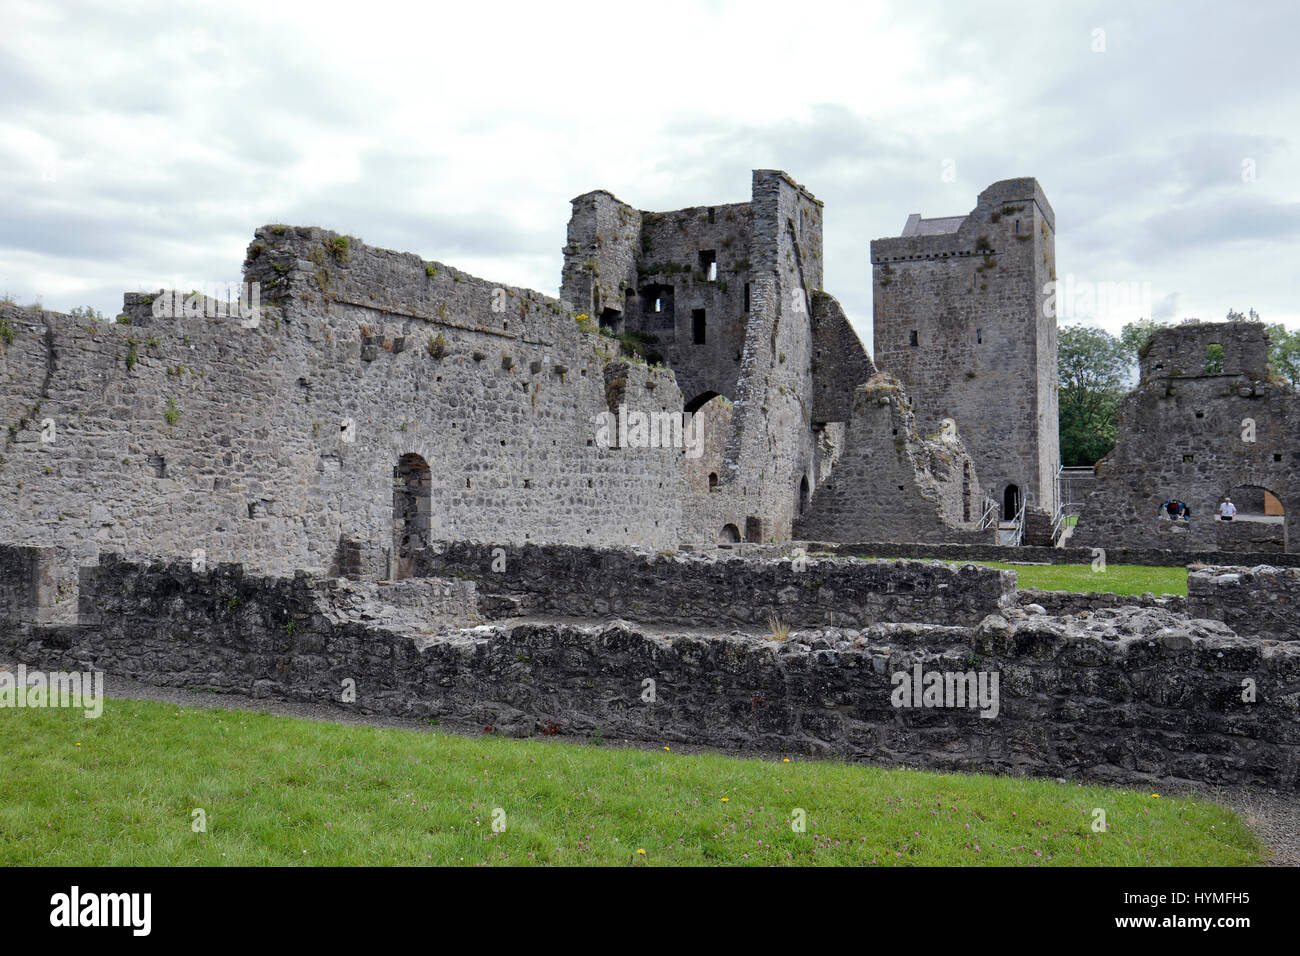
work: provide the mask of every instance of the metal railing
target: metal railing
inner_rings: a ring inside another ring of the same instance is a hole
[[[986,530],[997,526],[999,510],[997,502],[993,498],[985,496],[985,506],[978,525],[979,530]]]
[[[1015,525],[1012,539],[1010,543],[1011,546],[1019,546],[1023,543],[1026,509],[1026,500],[1022,497],[1015,520]]]
[[[1066,515],[1062,506],[1058,504],[1053,515],[1051,529],[1050,538],[1053,547],[1055,547],[1065,527]]]

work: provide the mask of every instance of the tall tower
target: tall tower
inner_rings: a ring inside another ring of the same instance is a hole
[[[1034,177],[998,181],[980,193],[976,208],[965,216],[928,219],[912,214],[901,235],[871,242],[874,304],[874,356],[878,367],[900,378],[910,395],[921,433],[943,430],[945,418],[952,420],[972,457],[982,485],[996,498],[1005,518],[1013,517],[1022,499],[1029,508],[1051,512],[1057,504],[1056,475],[1059,463],[1056,318],[1050,300],[1055,271],[1054,212]]]

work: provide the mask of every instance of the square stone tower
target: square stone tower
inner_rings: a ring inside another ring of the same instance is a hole
[[[982,485],[998,502],[1004,519],[1013,517],[1022,499],[1029,508],[1051,513],[1057,505],[1056,473],[1059,465],[1056,320],[1048,303],[1055,277],[1054,212],[1035,178],[1018,178],[996,182],[979,194],[977,206],[966,216],[927,219],[911,214],[900,236],[873,240],[874,355],[877,366],[899,378],[912,398],[917,424],[923,434],[944,429],[944,420],[951,418],[973,459]]]

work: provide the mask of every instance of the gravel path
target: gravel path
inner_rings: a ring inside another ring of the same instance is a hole
[[[162,687],[106,675],[105,692],[109,698],[153,700],[202,709],[243,710],[324,722],[431,731],[430,724],[424,720],[393,717],[360,715],[325,705],[190,690],[176,687]],[[1270,852],[1265,866],[1300,866],[1300,794],[1250,787],[1219,787],[1181,782],[1164,785],[1167,795],[1186,794],[1213,800],[1234,810]],[[437,727],[440,731],[480,736],[483,728],[443,720]],[[605,740],[601,745],[639,749],[659,750],[655,743],[623,740]],[[678,752],[723,752],[707,748],[677,744]],[[730,755],[767,756],[765,752],[725,751]],[[12,667],[0,660],[0,669]]]

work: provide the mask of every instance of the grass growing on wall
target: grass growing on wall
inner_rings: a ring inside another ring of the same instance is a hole
[[[108,700],[98,720],[66,708],[0,711],[0,863],[8,865],[321,865],[330,864],[579,865],[1234,865],[1258,863],[1261,850],[1234,813],[1212,803],[1158,794],[1022,779],[884,770],[794,757],[765,760],[611,748],[550,740],[470,739],[437,732],[329,724],[227,710],[199,710],[150,701]],[[1097,809],[1104,810],[1109,830],[1093,832]],[[206,816],[206,832],[194,832],[195,809]],[[802,810],[805,832],[791,828]],[[506,828],[494,833],[494,815]]]

